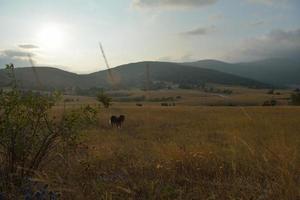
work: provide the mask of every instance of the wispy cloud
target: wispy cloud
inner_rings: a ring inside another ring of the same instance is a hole
[[[189,53],[185,53],[178,57],[170,56],[161,57],[157,59],[157,61],[168,62],[190,62],[195,60],[193,56],[193,54]]]
[[[200,27],[187,31],[181,33],[181,35],[186,36],[200,36],[207,35],[212,33],[217,29],[213,26],[209,27]]]
[[[215,4],[218,0],[133,0],[133,4],[135,7],[146,8],[153,8],[157,7],[166,8],[193,8],[206,6]]]
[[[35,49],[40,48],[38,46],[31,44],[22,44],[17,46],[21,47],[19,48],[26,49]]]
[[[27,58],[29,54],[31,56],[32,56],[36,55],[34,53],[30,52],[15,50],[2,50],[1,52],[0,50],[0,54],[3,56],[6,56],[12,58]]]
[[[29,55],[34,58],[35,54],[31,52],[27,52],[25,51],[6,49],[8,50],[0,50],[0,68],[4,68],[5,66],[5,64],[12,63],[17,67],[22,67],[29,66],[28,59],[28,55]]]
[[[266,23],[264,22],[266,21],[260,20],[256,21],[254,21],[249,24],[252,26],[260,26]]]
[[[287,3],[288,3],[289,0],[247,0],[248,2],[253,3],[268,5],[282,4]]]
[[[222,14],[217,14],[209,16],[209,20],[213,21],[220,20],[224,18],[224,15]]]

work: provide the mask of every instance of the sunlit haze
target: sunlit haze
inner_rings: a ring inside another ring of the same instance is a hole
[[[0,22],[1,26],[0,59],[1,66],[10,61],[15,63],[17,67],[28,66],[27,60],[22,56],[31,53],[35,62],[39,65],[54,66],[67,70],[81,73],[97,71],[105,68],[105,64],[99,49],[98,42],[102,42],[109,62],[112,67],[123,64],[145,60],[182,62],[206,59],[217,59],[231,62],[250,61],[282,56],[293,57],[299,55],[300,45],[300,2],[296,0],[203,0],[185,0],[179,1],[155,0],[151,1],[143,0],[100,0],[53,0],[49,1],[31,0],[24,1],[10,0],[0,0]]]
[[[59,24],[51,23],[47,23],[43,25],[37,35],[37,44],[40,46],[44,47],[46,51],[47,50],[65,48],[64,45],[64,40],[66,39],[67,35],[66,36],[63,29]]]

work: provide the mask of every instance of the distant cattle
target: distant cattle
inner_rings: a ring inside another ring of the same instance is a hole
[[[112,127],[116,126],[117,128],[121,128],[123,123],[124,123],[125,119],[125,116],[123,115],[118,116],[120,117],[115,116],[111,116],[110,121],[110,123]]]
[[[136,106],[141,107],[144,105],[140,103],[136,103]]]
[[[173,102],[174,103],[161,103],[161,106],[175,106],[177,105]]]

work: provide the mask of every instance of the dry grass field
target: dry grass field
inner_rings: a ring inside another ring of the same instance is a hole
[[[69,163],[55,162],[57,166],[66,165],[69,170],[53,171],[49,168],[45,172],[54,185],[58,185],[62,192],[63,199],[208,199],[230,199],[261,200],[270,199],[295,200],[300,198],[300,108],[291,106],[264,107],[260,106],[243,107],[239,106],[190,106],[196,105],[202,94],[195,96],[192,92],[180,93],[182,100],[174,107],[163,107],[158,103],[147,103],[138,108],[134,103],[114,103],[109,109],[101,108],[99,114],[99,122],[94,128],[82,131],[80,142],[78,149],[70,155]],[[232,99],[244,99],[247,95],[257,103],[269,97],[264,92],[252,93],[247,94],[242,93],[233,95]],[[110,116],[124,114],[126,118],[124,125],[121,129],[111,128],[108,122]],[[96,103],[91,99],[83,99],[78,102]],[[71,103],[66,108],[77,107]],[[164,91],[163,96],[172,95]],[[63,106],[58,106],[57,111],[61,110]],[[221,96],[216,100],[221,102]],[[163,95],[158,93],[150,95]]]
[[[226,106],[230,105],[235,106],[235,105],[252,106],[261,106],[264,102],[268,100],[275,99],[278,103],[278,105],[288,105],[288,98],[290,97],[291,91],[287,90],[275,90],[273,94],[268,94],[269,90],[263,89],[252,89],[240,87],[228,87],[217,85],[219,86],[213,85],[215,89],[223,90],[227,89],[233,91],[230,95],[219,93],[204,92],[203,90],[163,90],[151,91],[147,92],[139,90],[131,90],[115,91],[107,93],[111,95],[118,105],[135,105],[135,98],[144,97],[151,100],[169,97],[175,98],[176,104],[180,105],[189,106]],[[73,96],[65,96],[65,99],[70,99],[75,101],[71,102],[67,102],[69,106],[74,106],[82,104],[94,104],[98,102],[94,98]],[[160,101],[148,101],[143,103],[155,105],[159,105]],[[180,99],[176,99],[176,97],[180,97]]]

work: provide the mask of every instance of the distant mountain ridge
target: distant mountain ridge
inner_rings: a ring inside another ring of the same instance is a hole
[[[278,86],[283,86],[300,85],[300,60],[287,59],[281,58],[274,58],[258,61],[253,62],[237,63],[233,64],[219,61],[217,60],[203,60],[195,62],[183,63],[181,64],[185,65],[217,70],[222,72],[234,74],[240,76],[245,77],[270,84]]]
[[[237,85],[249,87],[268,87],[268,85],[261,82],[231,74],[222,72],[212,69],[208,69],[167,62],[139,62],[122,65],[114,68],[112,70],[118,88],[144,88],[146,80],[146,67],[149,63],[149,75],[151,83],[160,82],[166,82],[176,84],[186,84],[197,85],[205,83],[212,83],[230,85]],[[37,67],[35,68],[44,89],[63,89],[67,87],[76,87],[84,89],[95,87],[112,88],[107,70],[97,72],[89,74],[85,74],[81,75],[49,67]],[[19,86],[21,87],[30,89],[36,87],[36,80],[32,68],[16,68],[15,71]],[[4,70],[0,70],[0,86],[5,87],[10,81]]]

